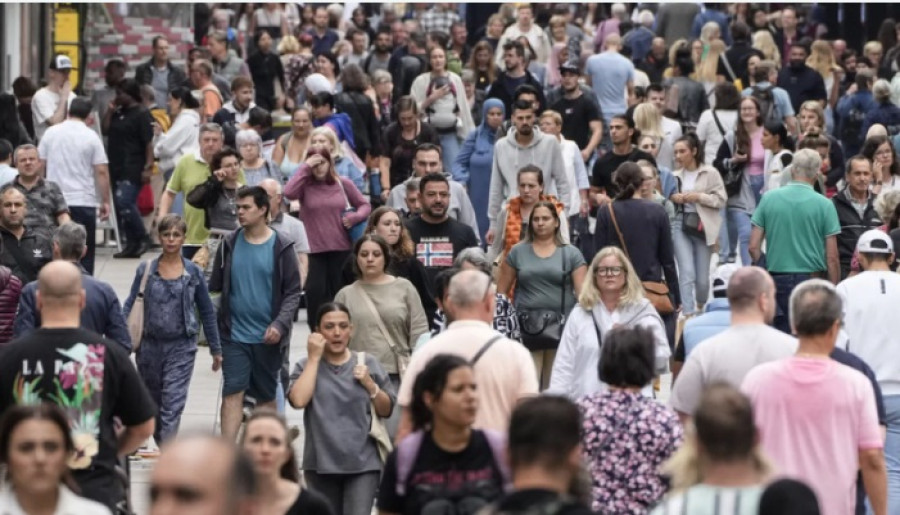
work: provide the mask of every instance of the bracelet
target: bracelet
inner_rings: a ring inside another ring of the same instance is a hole
[[[381,391],[379,386],[376,383],[376,388],[374,393],[370,395],[370,399],[375,399],[380,392]]]

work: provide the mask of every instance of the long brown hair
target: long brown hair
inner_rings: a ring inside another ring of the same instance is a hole
[[[739,111],[735,135],[735,153],[742,153],[748,156],[749,159],[752,146],[751,141],[751,136],[740,117],[740,103],[739,105]],[[751,96],[742,98],[741,105],[746,101],[750,101],[755,105],[757,112],[756,122],[758,127],[762,128],[763,122],[760,104],[758,100]]]
[[[496,80],[496,68],[493,61],[494,52],[489,42],[485,40],[482,40],[473,47],[470,54],[470,59],[467,67],[477,74],[482,73],[480,69],[478,68],[476,60],[476,54],[481,50],[486,50],[489,55],[489,59],[488,68],[486,73],[487,75],[488,83],[491,84]]]
[[[388,213],[392,213],[396,215],[401,222],[401,228],[400,237],[397,243],[390,249],[396,259],[408,259],[414,255],[414,244],[408,231],[402,222],[403,218],[399,211],[393,208],[386,206],[382,206],[375,209],[370,215],[364,233],[371,234],[376,232],[376,227],[382,217]]]
[[[299,484],[300,479],[298,462],[291,443],[289,440],[289,432],[287,424],[284,418],[276,411],[270,408],[256,408],[246,422],[244,431],[242,435],[240,444],[243,448],[246,439],[247,431],[253,421],[263,419],[270,419],[275,421],[281,426],[284,431],[285,444],[289,453],[289,457],[280,469],[280,477]]]

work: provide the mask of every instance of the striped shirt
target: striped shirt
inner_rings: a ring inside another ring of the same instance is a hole
[[[763,489],[762,485],[737,488],[726,488],[700,484],[689,489],[680,494],[669,496],[652,511],[650,515],[756,515],[758,511],[758,505]]]

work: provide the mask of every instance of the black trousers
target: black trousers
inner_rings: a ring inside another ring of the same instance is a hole
[[[321,305],[332,301],[342,285],[342,279],[343,266],[351,251],[332,251],[309,254],[309,263],[308,278],[306,284],[307,318],[310,331],[314,330],[317,324],[316,313]]]

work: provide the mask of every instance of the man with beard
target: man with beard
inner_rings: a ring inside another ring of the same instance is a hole
[[[415,245],[417,258],[425,266],[432,284],[437,273],[452,266],[455,258],[465,248],[478,246],[478,240],[472,228],[451,218],[448,213],[451,197],[449,180],[441,173],[429,173],[420,179],[420,199],[422,207],[421,216],[406,221],[406,226]]]
[[[799,113],[800,107],[805,101],[812,100],[818,101],[824,105],[827,98],[827,94],[822,76],[815,70],[806,65],[808,54],[807,48],[799,43],[791,44],[789,66],[782,69],[778,76],[777,85],[788,92],[794,111]]]
[[[592,173],[590,199],[593,206],[601,206],[617,195],[619,189],[614,186],[612,179],[613,174],[618,166],[627,161],[634,162],[645,160],[655,164],[655,160],[651,155],[636,148],[633,141],[635,131],[634,120],[624,115],[617,115],[612,117],[609,127],[611,141],[613,146],[612,151],[606,153],[596,161]]]
[[[36,279],[41,268],[52,259],[52,244],[49,232],[45,229],[31,228],[25,222],[27,211],[27,203],[25,195],[11,183],[0,188],[0,242],[0,264],[10,269],[14,275],[20,279],[23,285]]]
[[[602,139],[603,131],[603,120],[599,105],[590,97],[585,95],[579,84],[579,66],[573,62],[568,62],[560,65],[561,83],[563,97],[550,106],[551,110],[558,112],[563,117],[562,133],[565,138],[574,141],[581,150],[582,158],[585,162],[589,160]]]
[[[392,51],[392,38],[390,30],[385,27],[380,29],[376,35],[374,44],[372,50],[363,62],[363,70],[367,75],[372,76],[373,72],[377,70],[388,70]]]
[[[516,91],[522,84],[530,84],[535,87],[538,92],[538,100],[541,106],[547,105],[542,86],[534,76],[525,68],[525,47],[519,42],[514,40],[506,43],[503,47],[503,62],[507,71],[499,73],[496,79],[487,90],[487,98],[496,98],[504,102],[505,112],[511,114]]]
[[[661,37],[657,37],[652,40],[651,44],[650,51],[647,55],[641,62],[637,64],[637,68],[645,72],[651,83],[662,84],[664,71],[669,66],[665,39]]]

